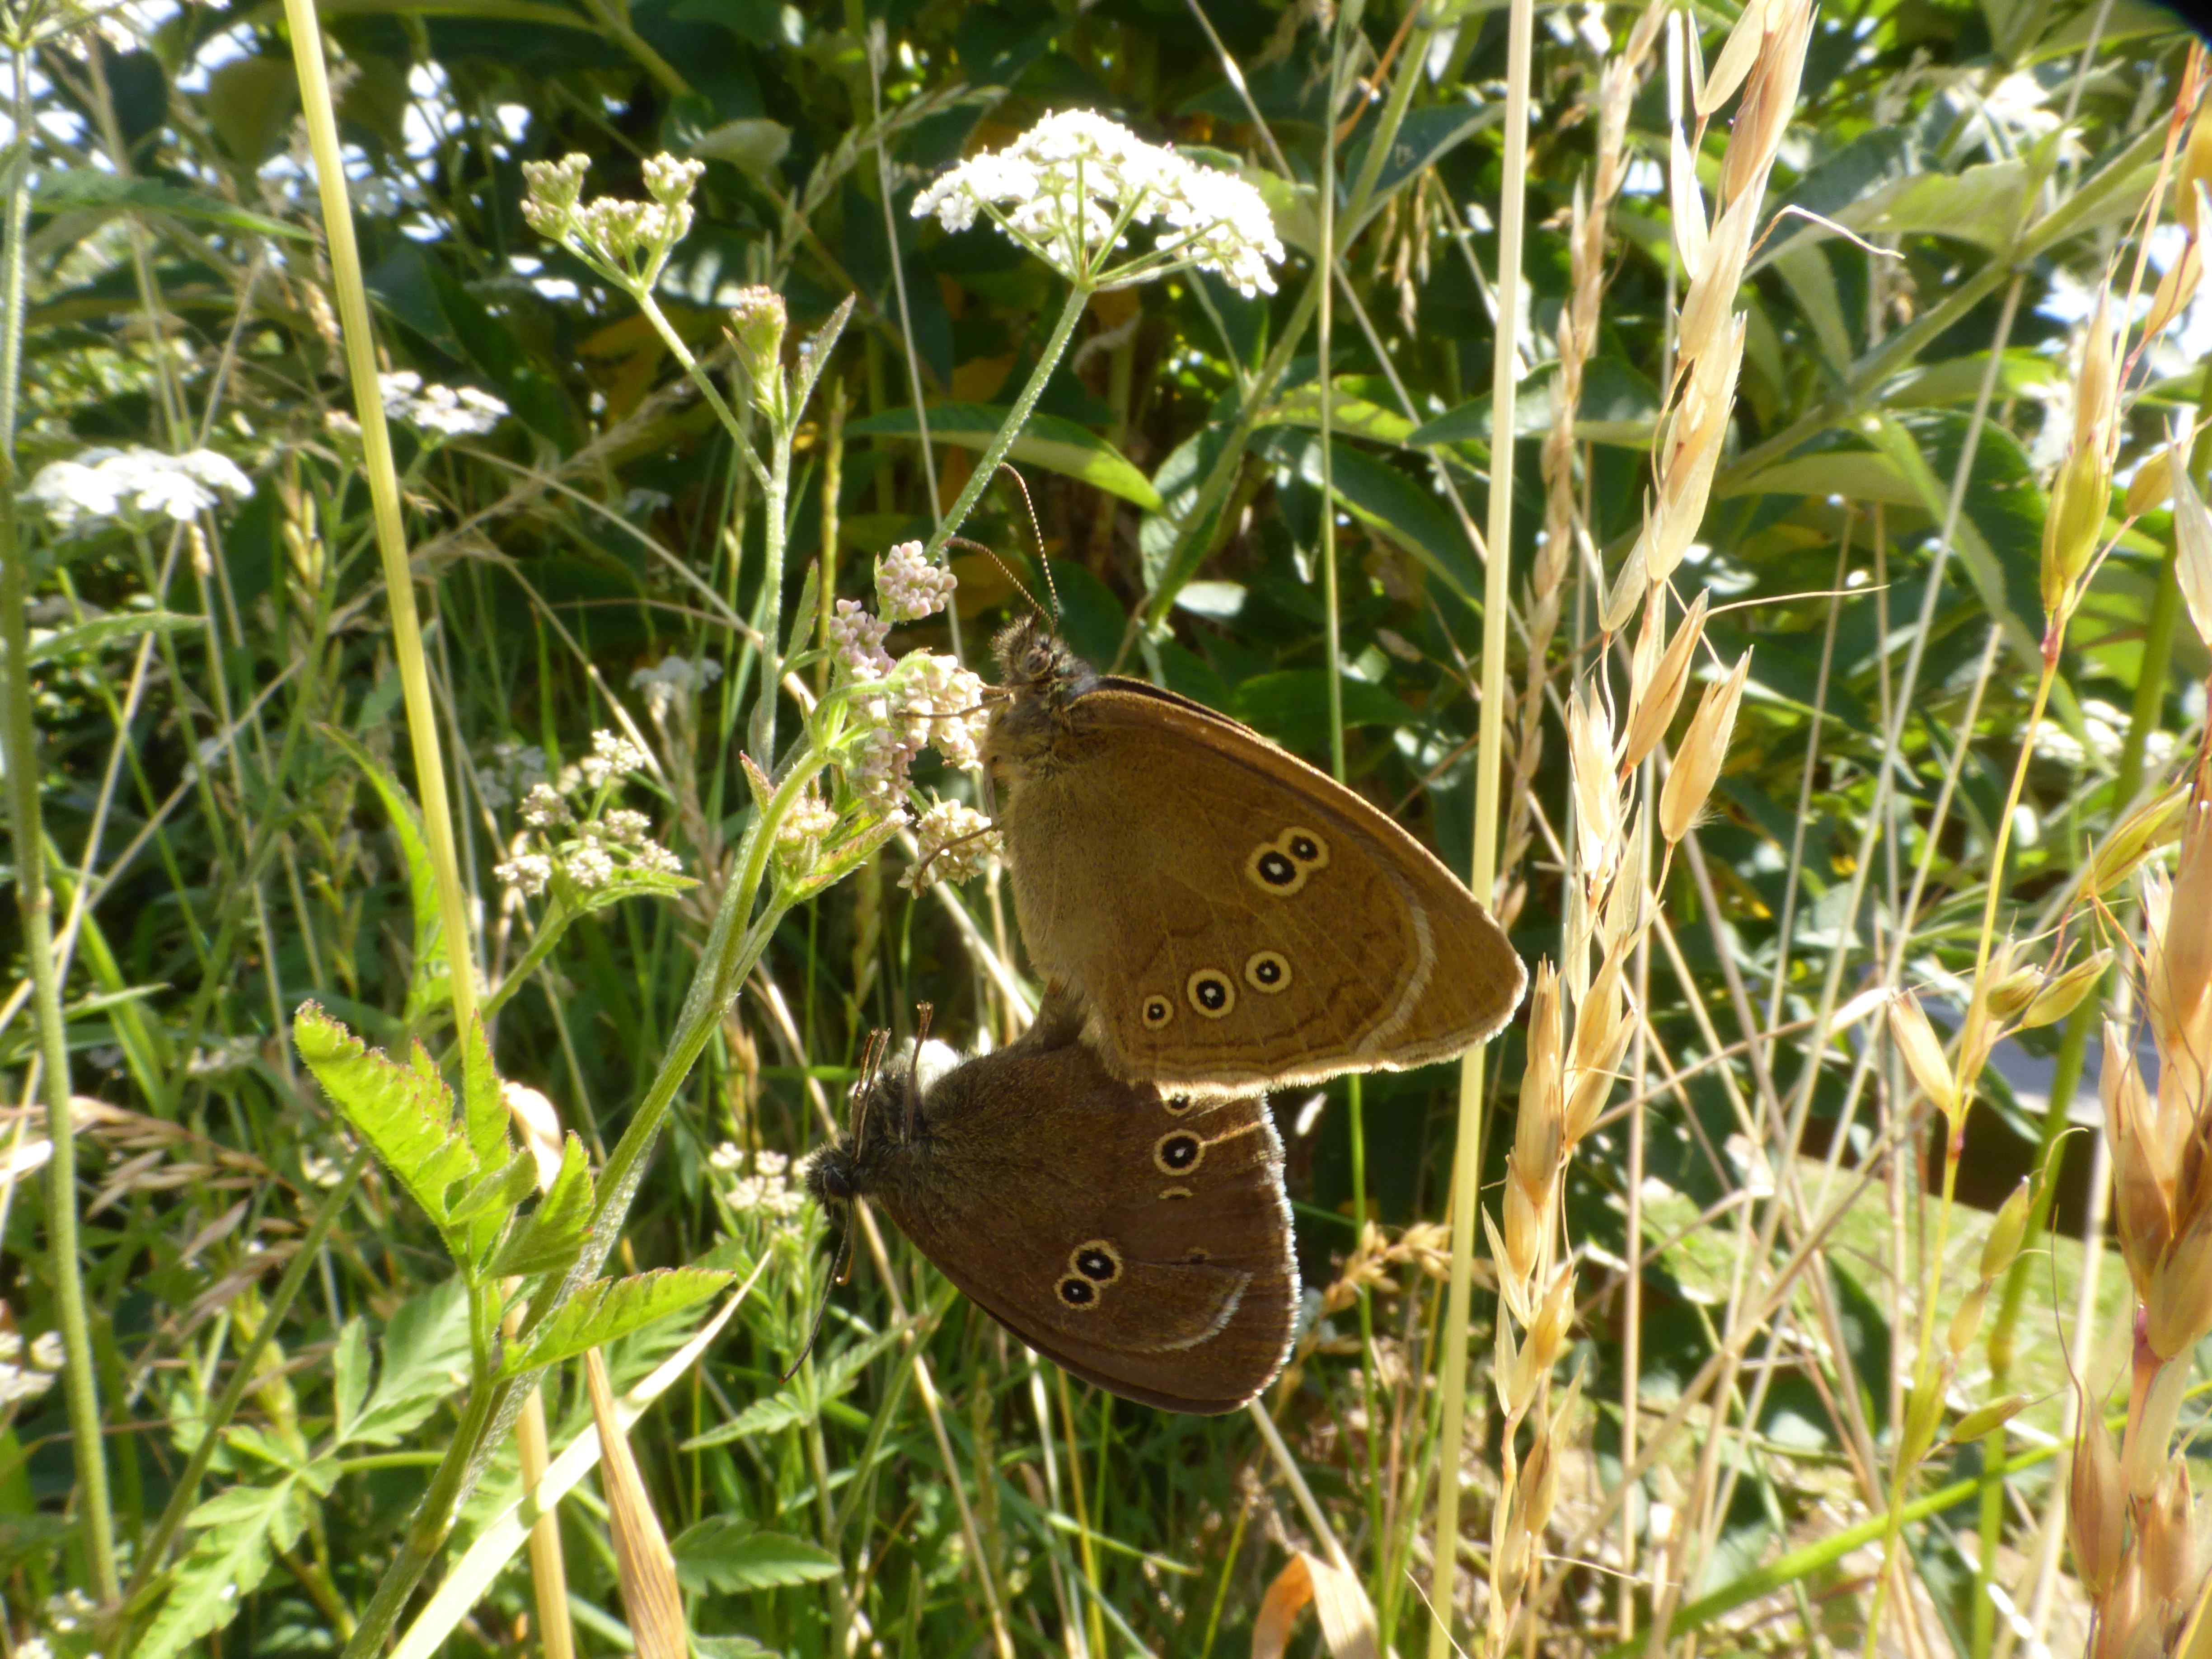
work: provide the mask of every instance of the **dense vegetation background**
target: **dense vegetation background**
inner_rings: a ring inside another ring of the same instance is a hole
[[[1527,189],[1526,287],[1507,314],[1521,369],[1498,908],[1532,964],[1575,926],[1575,799],[1563,720],[1592,672],[1624,699],[1628,638],[1601,635],[1607,592],[1646,518],[1656,426],[1678,344],[1680,195],[1669,201],[1670,133],[1692,140],[1709,191],[1729,115],[1699,136],[1690,76],[1717,59],[1734,4],[1536,13],[1525,171],[1504,155],[1507,12],[1470,7],[459,0],[328,4],[321,15],[381,368],[420,377],[392,393],[405,520],[493,1052],[598,1163],[656,1075],[756,808],[738,756],[758,732],[760,624],[870,591],[872,562],[925,537],[1029,375],[1067,292],[1046,266],[987,228],[951,234],[908,211],[939,171],[1082,106],[1262,189],[1291,254],[1271,296],[1202,275],[1093,299],[1013,458],[963,531],[951,615],[902,631],[987,671],[1038,551],[1070,639],[1331,763],[1464,871],[1473,832],[1501,195]],[[1612,1109],[1569,1164],[1563,1213],[1576,1266],[1559,1388],[1577,1375],[1538,1529],[1527,1638],[1550,1653],[1601,1653],[1672,1623],[1712,1651],[2058,1651],[2118,1593],[2083,1590],[2059,1543],[2077,1401],[2127,1405],[2127,1276],[2070,1241],[2102,1236],[2106,1164],[2093,1134],[2060,1134],[2115,990],[2007,1039],[1954,1157],[1926,1079],[1885,1037],[1885,994],[1919,988],[1948,1032],[1968,1003],[1993,883],[2021,963],[2141,939],[2134,867],[2172,837],[2209,665],[2175,574],[2169,477],[2191,467],[2207,337],[2202,305],[2122,337],[2094,491],[2106,554],[2051,641],[2045,548],[2054,478],[2079,451],[2077,390],[2101,295],[2140,324],[2163,272],[2192,270],[2211,161],[2192,42],[2140,0],[1827,0],[1733,303],[1748,319],[1711,503],[1674,584],[1710,596],[1700,686],[1752,652],[1743,702],[1704,822],[1667,858],[1630,827],[1610,851],[1662,884]],[[328,1650],[356,1629],[447,1446],[462,1431],[471,1329],[438,1235],[388,1175],[338,1186],[356,1141],[291,1039],[311,999],[374,1044],[450,1043],[388,590],[379,564],[286,15],[265,3],[88,10],[13,2],[11,176],[27,187],[15,486],[94,446],[215,450],[243,476],[204,509],[69,520],[64,491],[23,498],[12,532],[27,590],[42,843],[59,936],[77,1240],[126,1616],[96,1607],[88,1504],[58,1386],[54,1219],[27,939],[10,912],[0,1066],[6,1068],[3,1265],[10,1337],[0,1429],[0,1601],[24,1652]],[[1304,1551],[1364,1594],[1386,1644],[1429,1643],[1452,1068],[1278,1099],[1314,1322],[1260,1425],[1156,1414],[1036,1364],[892,1235],[830,1309],[811,1370],[781,1385],[825,1287],[828,1232],[785,1161],[817,1145],[869,1033],[1020,1029],[1021,957],[997,878],[917,895],[895,842],[784,917],[679,1096],[613,1264],[765,1265],[732,1322],[643,1416],[632,1437],[692,1629],[726,1654],[1277,1651]],[[765,592],[762,492],[659,333],[600,276],[525,222],[523,162],[590,157],[588,194],[646,194],[646,158],[704,162],[694,222],[656,285],[673,334],[727,387],[726,308],[750,283],[783,297],[795,339],[854,301],[793,442],[781,591]],[[699,886],[644,882],[533,952],[547,904],[494,868],[527,849],[530,787],[569,785],[610,730],[647,757],[605,804],[639,810]],[[1460,1639],[1482,1640],[1502,1506],[1493,1297],[1479,1285],[1455,1589]],[[1601,141],[1608,62],[1626,93],[1618,196],[1581,280],[1603,285],[1577,403],[1548,471],[1571,237]],[[605,1500],[587,1479],[558,1525],[574,1640],[590,1652],[629,1645]],[[545,1635],[518,1528],[431,1635],[450,1651],[520,1650]],[[2058,1227],[1976,1289],[1985,1217],[2054,1153],[2036,1189]],[[703,1304],[607,1346],[625,1388],[692,1332]],[[461,1519],[462,1543],[513,1502],[520,1476],[503,1435]],[[1316,181],[1334,165],[1336,284],[1323,368]],[[556,1453],[590,1421],[582,1369],[547,1374]],[[2008,1432],[1944,1438],[1972,1407],[2028,1402]],[[1486,1062],[1510,1109],[1527,1053],[1510,1029]],[[1954,1364],[1930,1370],[1970,1295],[1988,1304]],[[1493,1217],[1511,1127],[1486,1136]],[[970,799],[967,779],[923,763],[924,781]]]

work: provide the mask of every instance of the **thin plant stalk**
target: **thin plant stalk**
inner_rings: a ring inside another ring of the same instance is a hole
[[[77,1518],[94,1592],[101,1603],[112,1607],[121,1595],[104,1440],[78,1248],[75,1137],[66,1032],[52,929],[52,892],[46,879],[38,736],[28,652],[27,572],[21,540],[15,483],[15,428],[25,307],[26,248],[31,179],[27,158],[31,127],[28,35],[35,15],[19,19],[12,46],[13,131],[3,227],[0,227],[0,643],[6,653],[0,732],[4,748],[16,889],[38,1037],[37,1053],[49,1143],[47,1241],[57,1316],[64,1346],[64,1389],[73,1455]]]
[[[363,452],[363,469],[371,495],[374,526],[392,616],[392,642],[400,676],[420,804],[437,891],[456,1029],[466,1030],[477,1014],[473,955],[432,696],[400,507],[400,494],[377,370],[375,346],[314,0],[284,0],[310,152],[314,161],[328,253]]]
[[[1513,0],[1510,7],[1493,377],[1491,475],[1484,614],[1483,690],[1476,759],[1476,790],[1469,888],[1486,900],[1495,883],[1498,848],[1514,449],[1527,134],[1534,0]],[[1460,1466],[1465,1425],[1468,1330],[1484,1112],[1483,1072],[1487,1044],[1479,1044],[1462,1059],[1451,1199],[1451,1249],[1444,1325],[1435,1516],[1431,1550],[1430,1659],[1450,1659],[1455,1645],[1450,1630],[1459,1528]]]
[[[1090,289],[1079,283],[1074,284],[1028,382],[1024,385],[1006,421],[980,457],[963,489],[936,528],[925,549],[926,556],[934,562],[967,518],[1021,433],[1066,348],[1077,324],[1089,303]]]

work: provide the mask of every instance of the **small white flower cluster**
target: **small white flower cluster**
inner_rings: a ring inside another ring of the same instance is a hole
[[[826,626],[830,642],[838,662],[851,677],[862,680],[888,677],[895,665],[884,646],[890,623],[869,613],[858,600],[839,599]]]
[[[42,507],[57,528],[65,532],[88,532],[110,521],[137,525],[158,518],[185,524],[219,504],[223,495],[246,496],[252,494],[252,480],[228,459],[211,450],[196,450],[177,456],[139,446],[125,449],[94,448],[72,459],[52,462],[40,471],[25,491],[25,498]]]
[[[654,720],[665,723],[672,714],[696,702],[703,690],[722,678],[723,669],[718,660],[702,655],[695,659],[672,653],[657,664],[635,671],[630,677],[629,686],[641,692]]]
[[[592,789],[602,788],[629,774],[644,770],[648,760],[644,751],[636,744],[614,732],[600,729],[592,734],[592,752],[577,763],[582,781]]]
[[[653,200],[634,201],[603,197],[586,205],[580,200],[589,158],[578,152],[555,162],[526,162],[522,165],[527,187],[521,210],[526,222],[541,234],[564,246],[611,274],[623,273],[647,286],[656,278],[671,249],[688,234],[695,214],[689,198],[705,169],[702,163],[660,154],[642,164],[642,179]]]
[[[896,544],[878,563],[877,586],[882,621],[881,626],[920,620],[936,614],[948,605],[957,581],[949,568],[933,565],[925,557],[923,544],[917,540]]]
[[[20,1334],[11,1327],[0,1329],[0,1409],[42,1396],[52,1389],[66,1358],[60,1333],[47,1331],[29,1343],[26,1364],[26,1346]]]
[[[1048,116],[1005,149],[964,161],[918,196],[911,210],[915,217],[936,216],[947,231],[965,230],[982,212],[1009,236],[1072,279],[1102,289],[1133,285],[1189,265],[1212,271],[1247,296],[1275,289],[1270,266],[1285,258],[1267,208],[1255,189],[1233,175],[1188,161],[1171,149],[1144,143],[1125,127],[1087,111],[1066,109]],[[1113,270],[1103,267],[1109,250],[1125,245],[1127,226],[1159,224],[1153,251]]]
[[[900,877],[900,884],[918,894],[941,882],[961,883],[982,872],[991,858],[1003,853],[1002,836],[987,816],[956,801],[940,800],[931,806],[915,823],[914,831],[920,855],[917,862]]]
[[[790,1161],[784,1154],[766,1149],[749,1153],[732,1142],[723,1142],[709,1154],[709,1164],[719,1173],[734,1177],[725,1195],[733,1212],[758,1213],[780,1221],[793,1218],[805,1209],[806,1199],[803,1190],[793,1182]]]
[[[840,813],[811,787],[790,805],[776,832],[775,852],[792,869],[803,871],[812,868],[814,850],[835,831],[840,821]]]
[[[935,748],[949,765],[965,769],[979,763],[981,742],[988,719],[983,704],[984,685],[980,678],[950,657],[915,651],[897,662],[892,673],[860,706],[872,724],[852,780],[858,793],[881,809],[903,808],[912,763],[924,748]]]
[[[453,387],[434,383],[425,385],[419,374],[410,369],[379,374],[381,396],[386,417],[440,438],[480,435],[492,431],[511,411],[501,399],[472,387]]]
[[[548,772],[544,748],[516,739],[501,739],[493,744],[478,768],[477,788],[486,807],[495,811],[512,804],[518,793],[529,793],[542,786]]]
[[[644,752],[622,736],[604,730],[593,733],[592,753],[563,771],[560,784],[538,783],[524,797],[520,815],[527,829],[493,872],[502,884],[524,896],[541,896],[559,874],[584,892],[614,886],[625,875],[664,876],[681,874],[682,862],[670,849],[649,839],[650,821],[642,811],[608,805],[607,795],[623,776],[644,769]],[[586,816],[580,823],[571,797],[585,791],[593,797]],[[551,832],[574,826],[574,834],[556,842]]]

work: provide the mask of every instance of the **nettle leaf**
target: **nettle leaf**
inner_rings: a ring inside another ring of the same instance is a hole
[[[457,1277],[404,1303],[386,1325],[382,1348],[382,1373],[378,1385],[342,1441],[353,1445],[387,1446],[399,1443],[466,1382],[471,1352],[465,1287]]]
[[[404,1067],[374,1053],[314,1003],[307,1003],[295,1014],[293,1036],[302,1058],[349,1122],[443,1232],[450,1230],[453,1218],[447,1195],[455,1185],[475,1176],[477,1161],[456,1128],[452,1096],[426,1060]]]
[[[836,1577],[842,1570],[837,1557],[820,1546],[783,1533],[753,1530],[748,1522],[725,1516],[711,1516],[684,1530],[671,1545],[680,1583],[696,1592],[736,1593],[786,1588]]]
[[[562,1272],[574,1259],[587,1234],[596,1200],[586,1154],[579,1139],[571,1131],[567,1137],[560,1170],[538,1206],[494,1261],[489,1270],[495,1277]]]
[[[170,1659],[226,1626],[237,1616],[246,1598],[267,1577],[276,1552],[289,1549],[303,1530],[305,1516],[296,1498],[296,1474],[266,1486],[236,1486],[207,1499],[193,1511],[189,1523],[201,1533],[173,1574],[167,1599],[134,1650],[142,1659]]]
[[[553,1314],[526,1346],[508,1352],[501,1374],[510,1376],[540,1369],[622,1338],[704,1300],[731,1282],[733,1273],[688,1267],[657,1270],[616,1280],[599,1280]]]

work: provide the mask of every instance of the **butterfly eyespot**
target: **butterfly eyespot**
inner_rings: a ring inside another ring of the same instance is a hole
[[[1217,969],[1205,968],[1193,972],[1187,983],[1187,995],[1193,1006],[1204,1017],[1217,1019],[1223,1018],[1233,1009],[1236,999],[1234,988],[1227,975]]]
[[[1277,994],[1288,988],[1292,977],[1289,963],[1281,953],[1269,950],[1255,952],[1244,966],[1244,978],[1253,988],[1265,994]]]
[[[1253,851],[1247,862],[1247,874],[1255,885],[1273,896],[1286,896],[1297,891],[1305,883],[1305,872],[1280,845],[1265,842]]]
[[[1070,1255],[1071,1276],[1078,1275],[1099,1284],[1109,1284],[1118,1279],[1123,1269],[1120,1252],[1109,1240],[1096,1239],[1078,1246]]]
[[[1166,1110],[1174,1115],[1179,1115],[1190,1110],[1195,1103],[1188,1096],[1175,1096],[1164,1098],[1162,1103]]]
[[[1141,1012],[1142,1022],[1147,1029],[1156,1030],[1164,1027],[1170,1023],[1174,1012],[1172,1003],[1164,996],[1152,995],[1145,999]]]
[[[1185,1174],[1198,1167],[1204,1156],[1205,1144],[1194,1133],[1178,1131],[1164,1135],[1156,1143],[1153,1157],[1157,1167],[1164,1173],[1174,1175]]]
[[[1060,1279],[1058,1287],[1058,1294],[1064,1304],[1071,1308],[1087,1309],[1094,1305],[1097,1298],[1097,1289],[1085,1279],[1072,1274]]]
[[[1325,867],[1330,860],[1328,842],[1315,831],[1300,826],[1292,826],[1285,830],[1276,843],[1301,866],[1311,870]]]

